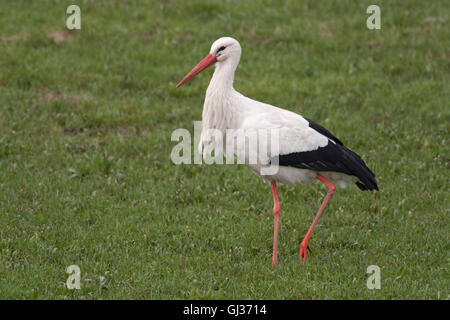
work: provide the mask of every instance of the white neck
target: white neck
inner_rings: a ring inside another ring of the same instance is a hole
[[[234,107],[233,99],[235,91],[233,87],[234,74],[239,61],[234,62],[231,58],[224,61],[216,63],[215,70],[207,90],[204,105],[202,117],[203,125],[203,129],[212,128],[223,130],[231,127],[230,121],[233,117],[233,113],[236,111]]]
[[[227,91],[233,88],[234,74],[238,64],[231,59],[227,59],[226,61],[218,62],[216,64],[214,73],[207,90],[207,95],[209,91]]]

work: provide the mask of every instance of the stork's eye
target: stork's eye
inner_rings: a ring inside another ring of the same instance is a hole
[[[218,54],[218,53],[226,48],[225,46],[221,46],[217,51],[216,54]]]

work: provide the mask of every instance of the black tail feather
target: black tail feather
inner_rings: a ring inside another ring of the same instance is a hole
[[[302,152],[296,152],[279,156],[279,165],[286,166],[290,166],[303,169],[308,169],[318,171],[330,171],[339,172],[357,177],[359,181],[355,183],[362,190],[378,190],[376,179],[374,174],[366,165],[359,155],[341,144],[336,143],[330,140],[328,144],[315,150]]]
[[[300,168],[303,166],[307,168],[315,168],[325,171],[335,171],[357,176],[360,181],[356,182],[356,185],[362,190],[378,190],[378,188],[374,173],[369,169],[359,155],[346,147],[344,145],[341,141],[325,128],[309,119],[305,118],[309,123],[309,126],[316,131],[328,138],[330,142],[326,147],[314,151],[303,153],[303,156],[294,156],[294,160],[301,160],[293,165]]]
[[[341,148],[342,148],[350,165],[348,165],[349,168],[353,173],[360,181],[356,182],[356,184],[360,189],[364,191],[369,190],[379,190],[376,179],[374,174],[367,166],[360,156],[351,150],[346,147],[342,145]]]

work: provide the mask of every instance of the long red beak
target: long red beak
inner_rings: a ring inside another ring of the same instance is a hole
[[[197,75],[202,71],[213,64],[217,61],[216,56],[214,56],[210,54],[208,54],[205,58],[186,75],[177,85],[176,88],[189,81]]]

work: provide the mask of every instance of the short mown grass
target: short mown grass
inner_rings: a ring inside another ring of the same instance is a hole
[[[449,13],[447,1],[174,1],[12,1],[0,0],[0,299],[449,299],[449,128],[450,116]],[[310,240],[313,251],[305,265],[299,265],[299,246],[326,191],[320,183],[304,186],[283,186],[279,189],[282,205],[278,267],[271,269],[273,225],[271,189],[244,166],[196,165],[174,165],[170,159],[172,131],[181,127],[193,132],[193,120],[201,120],[202,102],[212,70],[206,71],[188,84],[175,90],[176,83],[208,52],[212,42],[223,35],[239,39],[243,52],[234,87],[249,97],[297,112],[322,124],[363,157],[376,174],[381,191],[377,193],[361,192],[355,185],[337,191]],[[75,2],[81,7],[82,30],[65,30],[66,7]],[[366,29],[366,8],[373,3],[381,7],[381,30]],[[66,289],[67,266],[75,264],[81,268],[81,290]],[[381,290],[368,290],[366,268],[372,264],[381,267]]]

